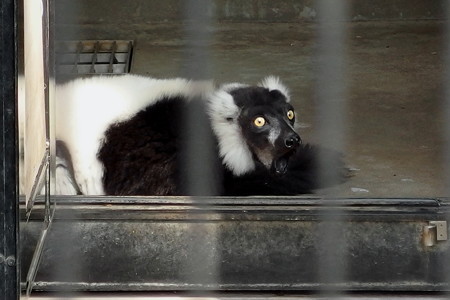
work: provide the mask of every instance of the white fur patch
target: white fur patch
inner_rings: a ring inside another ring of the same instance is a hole
[[[286,102],[290,103],[290,93],[288,88],[282,83],[278,77],[272,76],[267,76],[260,84],[260,86],[269,89],[270,91],[275,90],[279,90],[286,98]]]
[[[213,82],[193,82],[183,79],[157,79],[133,75],[125,75],[121,76],[106,76],[78,79],[56,87],[56,138],[63,141],[71,154],[75,178],[82,193],[90,195],[103,195],[104,191],[102,182],[103,172],[103,166],[97,156],[105,132],[110,125],[130,118],[144,108],[160,100],[164,97],[181,96],[190,99],[196,97],[205,97],[213,91]]]
[[[245,85],[226,85],[217,90],[210,98],[208,102],[208,113],[211,120],[212,128],[218,139],[219,147],[219,154],[227,168],[233,172],[236,176],[242,175],[254,169],[255,167],[251,151],[248,147],[246,142],[242,135],[241,130],[237,122],[240,111],[238,106],[234,102],[233,97],[228,93],[233,89],[238,88]]]

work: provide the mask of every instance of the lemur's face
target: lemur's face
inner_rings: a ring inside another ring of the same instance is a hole
[[[241,109],[238,120],[239,125],[247,143],[254,156],[266,167],[278,175],[282,175],[286,172],[290,157],[301,142],[299,135],[294,131],[295,116],[295,112],[292,106],[286,102],[286,98],[280,91],[276,90],[269,91],[268,89],[260,87],[251,87],[234,90],[232,94],[236,103]]]

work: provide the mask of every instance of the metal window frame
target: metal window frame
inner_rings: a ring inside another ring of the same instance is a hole
[[[19,259],[19,219],[18,182],[17,121],[16,97],[17,59],[17,45],[16,38],[17,34],[16,30],[17,26],[16,15],[16,1],[12,0],[5,0],[0,2],[0,44],[2,49],[0,51],[0,98],[1,102],[0,109],[0,210],[0,269],[0,298],[8,300],[19,299],[20,294]]]

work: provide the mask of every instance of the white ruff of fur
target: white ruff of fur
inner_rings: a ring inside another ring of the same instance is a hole
[[[75,178],[82,193],[89,195],[103,195],[104,191],[102,182],[103,172],[103,166],[97,157],[105,132],[112,124],[131,118],[142,109],[157,102],[165,97],[180,96],[190,99],[197,97],[205,97],[213,91],[213,82],[193,82],[183,79],[162,80],[132,75],[110,76],[79,79],[57,87],[56,94],[57,99],[56,111],[56,138],[65,142],[72,157]]]
[[[260,87],[261,86],[270,90],[270,91],[275,90],[279,90],[286,98],[286,102],[290,103],[290,96],[289,89],[283,84],[282,83],[278,77],[272,76],[268,76],[260,83]]]
[[[254,170],[255,166],[251,152],[242,134],[237,120],[240,112],[238,107],[234,102],[233,98],[227,91],[245,86],[237,84],[225,85],[219,89],[209,98],[208,105],[208,113],[211,120],[212,128],[218,140],[219,146],[219,154],[222,159],[225,166],[237,176],[243,175],[248,172]]]

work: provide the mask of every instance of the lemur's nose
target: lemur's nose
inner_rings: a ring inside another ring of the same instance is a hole
[[[285,146],[288,148],[292,148],[298,146],[302,142],[300,137],[295,133],[291,133],[285,140]]]

